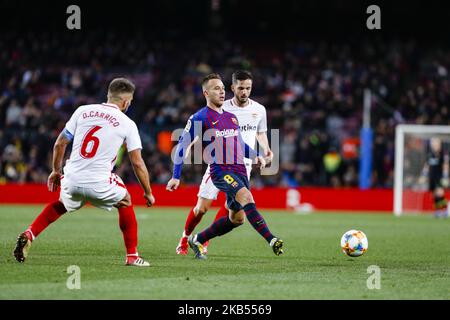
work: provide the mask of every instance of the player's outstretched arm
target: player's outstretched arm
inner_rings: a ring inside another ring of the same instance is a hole
[[[135,174],[141,186],[144,190],[144,197],[146,200],[147,206],[151,207],[155,203],[155,199],[152,193],[150,183],[149,174],[146,166],[141,154],[141,149],[136,149],[129,152],[129,158],[133,168]]]
[[[199,121],[195,116],[191,116],[188,121],[182,135],[180,136],[175,152],[173,160],[174,164],[173,171],[173,175],[167,184],[166,190],[173,191],[177,189],[180,183],[182,168],[184,161],[189,155],[189,150],[198,139],[198,136],[194,129],[196,126],[192,125],[195,121]]]
[[[60,133],[54,145],[53,150],[52,167],[52,171],[48,178],[47,184],[48,190],[52,192],[56,192],[60,185],[60,181],[62,173],[63,160],[64,156],[67,146],[71,141],[73,136],[65,129]]]
[[[180,136],[179,142],[176,149],[175,154],[173,173],[172,177],[167,184],[166,189],[171,192],[177,189],[180,183],[181,174],[183,163],[185,157],[193,143],[190,143],[190,133],[185,131],[181,137]]]

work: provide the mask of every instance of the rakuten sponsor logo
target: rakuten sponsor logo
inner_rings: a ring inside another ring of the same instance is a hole
[[[237,136],[239,135],[239,131],[235,129],[224,129],[226,130],[216,131],[216,137],[222,137],[226,138],[230,137]]]

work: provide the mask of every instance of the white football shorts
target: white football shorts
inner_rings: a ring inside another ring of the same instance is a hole
[[[111,211],[113,206],[122,200],[127,195],[127,190],[121,178],[112,172],[111,178],[105,183],[101,183],[90,186],[77,186],[73,185],[66,179],[62,178],[61,181],[60,200],[64,205],[68,212],[71,212],[80,209],[87,201],[96,207],[106,210]]]
[[[214,185],[210,176],[210,167],[208,166],[202,179],[197,196],[200,197],[211,200],[216,200],[219,192],[221,191]],[[250,176],[252,167],[251,163],[245,163],[246,167],[247,173],[247,175],[250,182]]]

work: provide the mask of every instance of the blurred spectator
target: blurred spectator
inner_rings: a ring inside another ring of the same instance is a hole
[[[274,176],[261,176],[255,171],[254,186],[281,185],[290,186],[323,185],[338,187],[353,187],[358,185],[359,135],[362,119],[363,89],[368,88],[373,92],[372,125],[374,129],[373,187],[392,187],[394,147],[393,141],[395,125],[400,122],[449,125],[450,87],[450,50],[421,45],[413,41],[362,41],[355,45],[344,41],[334,43],[301,41],[288,43],[268,50],[266,44],[238,44],[220,38],[214,46],[214,40],[192,39],[180,42],[153,39],[149,41],[143,33],[137,33],[130,37],[115,33],[91,30],[88,34],[70,36],[33,32],[22,34],[6,32],[0,35],[0,182],[45,182],[50,169],[52,145],[70,115],[79,105],[104,101],[107,83],[116,76],[128,76],[135,82],[137,87],[135,98],[128,114],[138,125],[143,143],[143,154],[149,166],[153,182],[166,183],[172,173],[167,132],[184,127],[189,116],[205,104],[199,83],[202,76],[213,71],[222,74],[228,91],[232,72],[238,68],[249,68],[254,74],[252,98],[266,106],[269,129],[280,129],[280,172]],[[199,183],[204,165],[194,165],[183,176],[183,183]],[[117,169],[127,183],[136,181],[125,156]]]
[[[13,99],[9,105],[6,112],[6,119],[5,123],[7,127],[16,127],[23,126],[25,121],[24,117],[22,113],[22,107],[18,104],[17,100]]]

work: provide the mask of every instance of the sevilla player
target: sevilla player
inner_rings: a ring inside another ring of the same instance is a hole
[[[137,223],[130,195],[120,177],[112,172],[119,149],[126,142],[128,154],[136,176],[144,191],[144,197],[148,207],[152,206],[155,201],[149,181],[149,174],[141,155],[142,144],[136,124],[125,114],[132,101],[135,87],[132,82],[124,78],[116,78],[110,84],[108,90],[107,103],[80,106],[73,114],[54,144],[52,167],[52,171],[48,179],[48,189],[55,193],[60,186],[60,197],[58,201],[48,204],[27,230],[19,235],[13,254],[17,262],[24,262],[27,257],[31,244],[42,231],[67,212],[71,212],[80,209],[87,202],[97,207],[110,211],[114,207],[118,208],[119,216],[119,225],[123,234],[126,250],[126,265],[146,267],[151,265],[139,256],[137,249]],[[72,150],[70,158],[62,169],[63,159],[67,145],[73,141]]]

